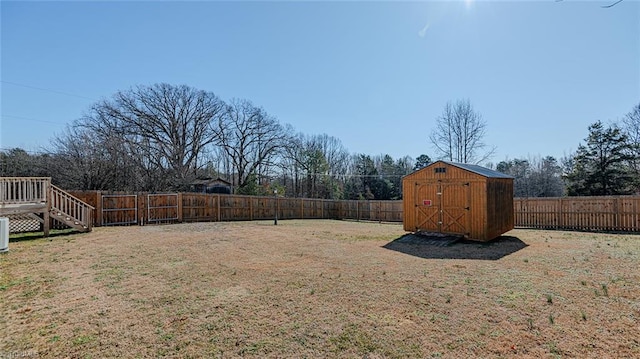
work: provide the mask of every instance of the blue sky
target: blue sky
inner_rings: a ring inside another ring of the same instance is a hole
[[[600,7],[610,2],[542,0],[538,1],[372,2],[1,2],[1,107],[0,148],[21,147],[35,152],[49,145],[52,136],[81,115],[97,100],[129,87],[163,82],[188,85],[213,92],[223,99],[246,98],[302,133],[335,135],[353,153],[405,155],[435,154],[427,138],[446,102],[467,98],[488,123],[487,144],[498,147],[493,163],[509,158],[542,155],[562,156],[573,150],[587,135],[587,126],[598,120],[606,122],[619,119],[640,101],[640,1],[627,0],[607,10]]]

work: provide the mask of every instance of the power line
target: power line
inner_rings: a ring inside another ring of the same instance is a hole
[[[39,151],[32,150],[28,150],[18,147],[9,148],[7,147],[0,147],[0,151],[6,152],[14,150],[20,150],[32,155],[40,155],[51,154],[51,152]]]
[[[0,81],[1,83],[28,88],[48,92],[74,97],[91,100],[92,101],[96,101],[98,100],[88,97],[84,96],[66,92],[62,91],[49,89],[18,83],[9,81],[1,80]]]
[[[348,177],[355,178],[393,178],[402,177],[407,174],[396,174],[398,175],[390,174],[367,175],[353,174],[336,174],[314,173],[306,174],[308,173],[302,173],[303,176],[318,177],[322,176],[339,178],[344,177],[344,178]]]
[[[61,125],[61,123],[50,121],[37,119],[19,116],[12,115],[8,115],[2,114],[4,115],[0,115],[0,117],[5,118],[5,117],[10,118],[20,119],[23,120],[39,122],[43,123],[47,123],[52,124]]]

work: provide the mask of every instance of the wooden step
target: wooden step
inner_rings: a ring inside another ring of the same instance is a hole
[[[57,220],[62,222],[70,227],[77,229],[81,231],[87,231],[89,227],[85,225],[76,219],[71,217],[60,211],[58,211],[54,210],[50,212],[50,215]]]

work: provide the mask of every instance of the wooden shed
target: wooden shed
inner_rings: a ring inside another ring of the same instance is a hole
[[[514,228],[513,183],[513,178],[502,173],[476,165],[455,163],[446,161],[438,161],[403,178],[403,191],[404,229],[411,232],[424,231],[463,235],[471,240],[489,241]]]

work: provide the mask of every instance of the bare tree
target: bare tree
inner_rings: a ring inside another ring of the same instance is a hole
[[[435,149],[443,159],[463,163],[470,163],[477,164],[485,161],[493,155],[495,151],[494,147],[488,148],[483,139],[486,133],[487,124],[482,118],[481,114],[475,111],[468,100],[460,100],[453,104],[450,102],[447,103],[441,116],[436,120],[436,127],[430,135],[430,139]]]
[[[315,198],[320,197],[319,193],[322,182],[325,181],[328,175],[329,167],[326,157],[316,136],[310,136],[303,144],[300,159],[301,159],[300,164],[306,173],[306,188],[305,192],[307,197]]]
[[[212,93],[198,90],[187,86],[175,86],[167,84],[157,84],[150,86],[139,86],[128,91],[116,93],[112,99],[102,101],[94,105],[86,116],[80,121],[80,125],[89,129],[104,140],[116,138],[122,141],[131,156],[137,158],[141,168],[156,173],[160,170],[168,180],[167,185],[174,189],[181,189],[186,187],[200,165],[200,157],[204,149],[214,141],[215,135],[211,128],[210,123],[222,115],[225,104]],[[151,186],[156,181],[149,178]]]
[[[640,146],[637,145],[640,144],[640,103],[637,103],[630,112],[626,114],[622,121],[621,127],[631,143],[636,145],[634,149],[636,156],[640,158]]]
[[[265,175],[265,171],[275,166],[275,159],[289,138],[286,130],[276,119],[269,115],[261,108],[256,107],[249,100],[232,100],[230,104],[225,107],[224,115],[214,122],[211,127],[216,139],[216,143],[228,158],[234,173],[233,183],[240,188],[248,185],[248,179],[252,178],[251,173],[259,178]]]
[[[96,133],[85,127],[72,125],[67,127],[65,131],[55,136],[51,142],[53,154],[56,158],[58,166],[50,171],[50,175],[65,188],[87,190],[135,190],[140,188],[142,174],[136,160],[128,150],[122,138],[118,136],[106,136]]]
[[[328,168],[327,172],[328,176],[324,177],[324,188],[325,192],[323,198],[338,199],[343,198],[344,192],[344,185],[340,176],[346,172],[348,168],[348,163],[350,154],[348,150],[338,138],[324,134],[317,137],[321,150],[327,162]]]
[[[305,196],[317,198],[342,198],[342,186],[339,178],[346,172],[349,154],[339,139],[326,134],[316,135],[305,135],[299,132],[286,146],[283,161],[285,171],[291,178],[293,186],[293,195],[298,196]]]
[[[627,137],[631,148],[630,149],[632,157],[629,164],[636,177],[640,177],[640,103],[639,103],[633,107],[633,108],[622,120],[621,128]],[[638,188],[639,192],[640,188]]]
[[[68,126],[63,133],[56,135],[52,143],[55,151],[59,157],[59,164],[61,168],[64,168],[66,173],[64,187],[71,189],[90,190],[107,189],[108,184],[114,185],[114,168],[108,156],[108,151],[105,151],[87,129],[78,127]]]
[[[29,177],[37,177],[52,176],[52,170],[58,169],[59,165],[56,154],[43,149],[35,151],[29,151],[19,148],[12,148],[4,150],[0,149],[0,176],[7,176],[11,177],[15,176],[20,177],[24,176]],[[54,183],[58,184],[58,178],[54,177]]]
[[[562,181],[562,169],[556,158],[549,156],[544,157],[536,157],[531,162],[533,167],[532,178],[532,183],[535,189],[535,196],[542,197],[558,197],[563,195],[564,191],[564,185]]]
[[[497,170],[514,177],[514,195],[517,197],[555,197],[562,196],[564,191],[564,185],[562,179],[562,167],[554,157],[550,156],[543,157],[538,156],[534,157],[501,161],[497,166]]]
[[[283,149],[283,155],[281,160],[279,163],[282,173],[282,185],[286,188],[289,195],[293,197],[299,197],[303,195],[303,184],[304,172],[302,167],[300,164],[302,161],[302,151],[305,135],[301,133],[293,135]]]
[[[14,148],[4,151],[0,151],[0,176],[7,176],[11,177],[16,176],[35,176],[33,169],[35,160],[33,155],[29,154],[28,152],[20,148]]]

